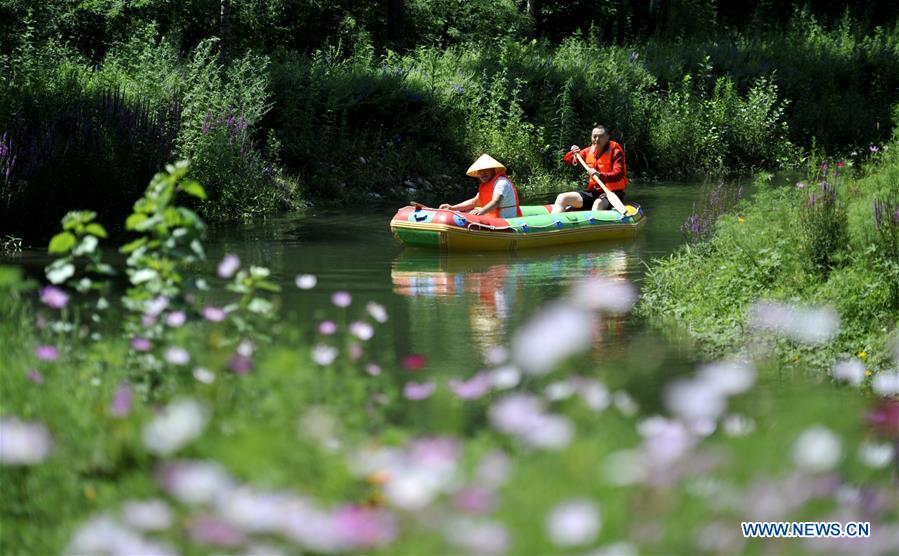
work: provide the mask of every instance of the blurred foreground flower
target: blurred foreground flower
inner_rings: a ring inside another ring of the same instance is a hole
[[[802,432],[794,445],[793,452],[793,461],[801,468],[817,472],[827,471],[834,468],[840,461],[842,454],[841,440],[826,427],[818,425],[809,428]]]
[[[43,462],[51,453],[53,445],[51,436],[45,425],[37,422],[25,422],[13,417],[0,419],[0,463],[7,465],[33,465]]]
[[[298,275],[295,280],[296,286],[300,289],[307,290],[311,289],[315,287],[317,283],[317,279],[314,275],[308,274]]]
[[[239,257],[233,254],[226,254],[217,267],[217,273],[220,278],[229,279],[234,275],[239,268],[241,263]]]
[[[56,309],[62,309],[69,303],[69,295],[59,288],[54,286],[48,286],[40,290],[40,301],[50,307]]]
[[[858,386],[863,382],[866,372],[865,365],[857,359],[853,358],[836,362],[832,370],[832,374],[835,379],[847,382],[854,386]]]
[[[165,408],[149,423],[143,429],[143,440],[145,445],[150,452],[160,455],[167,455],[173,453],[200,435],[208,422],[209,416],[206,408],[193,399],[181,399],[173,402]]]
[[[795,341],[810,344],[823,344],[833,339],[839,330],[840,320],[839,315],[830,307],[800,307],[774,301],[758,301],[750,309],[748,315],[748,325],[753,328],[775,332]]]
[[[577,546],[592,543],[596,538],[600,529],[600,513],[596,504],[589,500],[583,499],[577,499],[563,502],[552,509],[546,520],[547,535],[556,546],[564,547]]]
[[[562,361],[575,354],[583,352],[590,347],[593,327],[591,314],[581,309],[562,303],[555,303],[543,309],[520,328],[512,342],[513,357],[517,365],[526,372],[534,374],[546,374],[558,366]]]
[[[624,280],[595,276],[583,280],[575,284],[570,293],[573,305],[577,307],[584,307],[613,314],[624,314],[630,311],[637,300],[638,294],[636,288],[630,283]]]

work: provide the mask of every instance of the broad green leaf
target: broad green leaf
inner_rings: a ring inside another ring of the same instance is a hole
[[[105,229],[101,224],[97,223],[90,223],[86,228],[86,232],[100,238],[107,238],[108,235]]]
[[[129,253],[137,249],[147,243],[148,239],[145,237],[141,237],[121,247],[120,250],[121,253]]]
[[[207,195],[204,189],[198,182],[194,181],[188,181],[182,184],[182,190],[188,194],[206,201]]]
[[[49,243],[48,252],[52,254],[58,254],[67,253],[76,243],[76,238],[71,232],[65,231],[67,232],[62,232],[54,236]]]
[[[140,213],[135,213],[126,218],[126,229],[131,230],[136,230],[138,225],[148,219],[148,215]]]

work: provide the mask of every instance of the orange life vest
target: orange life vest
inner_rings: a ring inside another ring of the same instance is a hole
[[[589,167],[597,169],[600,173],[611,173],[613,169],[612,166],[612,153],[616,150],[622,151],[622,166],[625,173],[620,180],[614,181],[603,182],[610,191],[617,191],[624,190],[628,183],[626,165],[623,148],[616,142],[610,140],[606,149],[597,159],[596,154],[596,147],[592,146],[582,151],[586,155],[582,155],[586,163]],[[591,189],[602,190],[591,177],[589,181]]]
[[[494,187],[496,182],[500,177],[504,177],[508,180],[512,187],[516,212],[516,216],[519,217],[522,215],[520,208],[519,199],[516,186],[504,173],[497,173],[490,181],[480,184],[478,196],[478,206],[483,207],[492,201],[494,194]],[[497,207],[484,215],[500,218],[500,209],[512,207],[510,205]],[[509,202],[506,198],[501,202]]]

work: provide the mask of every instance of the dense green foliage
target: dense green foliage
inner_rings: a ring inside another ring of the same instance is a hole
[[[760,298],[786,302],[831,305],[841,317],[840,335],[826,348],[804,349],[786,340],[778,344],[778,356],[789,363],[804,358],[823,368],[839,357],[864,352],[872,369],[888,368],[890,338],[899,323],[899,252],[896,248],[899,217],[896,188],[899,183],[899,141],[894,140],[882,151],[868,155],[872,160],[860,167],[852,162],[825,162],[795,187],[777,188],[761,183],[758,195],[738,206],[737,213],[720,218],[715,234],[707,242],[683,248],[675,254],[654,264],[647,278],[640,312],[663,325],[678,323],[700,340],[700,344],[714,354],[751,344],[748,323],[754,302]]]
[[[826,6],[789,10],[775,1],[727,7],[711,0],[643,3],[565,1],[560,3],[405,1],[404,17],[394,18],[382,6],[285,0],[258,2],[144,0],[140,2],[0,3],[6,22],[0,37],[0,132],[6,133],[0,156],[0,233],[40,236],[68,210],[91,207],[102,219],[118,221],[146,180],[171,159],[191,158],[194,175],[205,184],[210,199],[199,208],[206,217],[223,218],[263,214],[309,201],[444,200],[464,188],[463,170],[472,158],[487,150],[506,163],[525,190],[545,192],[566,187],[575,176],[559,167],[559,153],[574,143],[587,143],[590,126],[602,122],[627,149],[630,172],[642,178],[733,172],[793,164],[812,146],[832,152],[883,140],[889,133],[889,107],[899,100],[899,30],[880,3],[849,4],[846,12]],[[775,22],[765,16],[783,13]]]

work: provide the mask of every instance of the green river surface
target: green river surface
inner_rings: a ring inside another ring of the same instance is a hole
[[[206,244],[209,274],[214,273],[214,265],[227,253],[238,254],[243,265],[258,265],[270,267],[273,280],[281,286],[282,326],[293,327],[304,341],[314,342],[318,323],[329,318],[344,324],[363,316],[368,300],[386,306],[390,320],[373,338],[369,348],[373,354],[394,352],[384,359],[398,361],[404,354],[424,354],[431,369],[439,374],[469,376],[484,365],[486,355],[492,346],[507,346],[515,330],[543,304],[559,297],[578,279],[592,275],[626,278],[638,286],[651,260],[667,255],[686,240],[679,229],[701,196],[701,182],[638,184],[628,190],[628,200],[641,204],[649,218],[637,239],[572,245],[550,250],[526,250],[516,253],[447,253],[402,247],[390,234],[389,223],[394,207],[368,208],[361,214],[348,215],[334,209],[311,209],[248,222],[211,224]],[[640,321],[632,317],[596,317],[607,319],[594,335],[591,356],[597,362],[645,370],[648,379],[666,358],[687,366],[690,355],[674,353]],[[33,277],[41,278],[41,267],[51,260],[42,249],[27,249],[4,262],[25,266]],[[330,299],[335,291],[349,291],[354,303],[346,310],[336,310]],[[318,280],[314,290],[300,290],[293,284],[298,274],[314,274]],[[554,193],[526,197],[524,204],[551,202]]]

